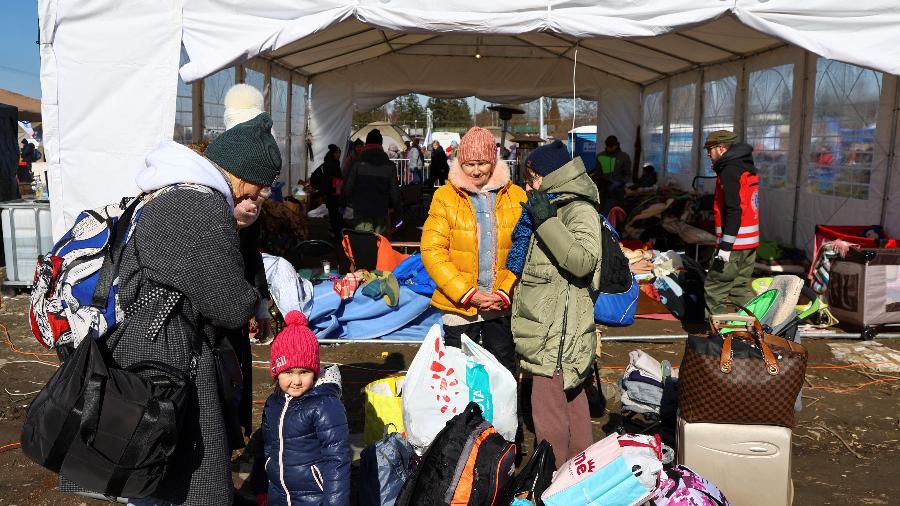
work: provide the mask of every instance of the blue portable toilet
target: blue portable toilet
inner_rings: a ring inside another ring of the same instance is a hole
[[[570,153],[573,157],[581,156],[588,173],[592,173],[597,168],[597,128],[594,124],[590,126],[582,126],[569,131],[569,145]]]

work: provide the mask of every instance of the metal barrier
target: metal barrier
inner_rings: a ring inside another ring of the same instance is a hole
[[[396,177],[400,186],[421,183],[423,184],[429,182],[430,170],[430,159],[425,159],[423,168],[420,175],[415,173],[409,168],[409,159],[392,159],[396,167]],[[516,184],[520,184],[521,180],[520,173],[517,160],[506,160],[510,173],[510,179]]]
[[[420,173],[415,172],[409,168],[409,159],[393,159],[396,169],[398,184],[402,186],[412,184],[423,184],[429,180],[429,172],[430,160],[425,160],[425,165]]]

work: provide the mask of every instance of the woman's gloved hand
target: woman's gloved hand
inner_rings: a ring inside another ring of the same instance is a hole
[[[521,204],[525,210],[529,212],[534,222],[535,228],[538,228],[543,222],[552,217],[556,216],[557,212],[557,206],[551,202],[545,191],[532,190],[527,192],[528,200]]]

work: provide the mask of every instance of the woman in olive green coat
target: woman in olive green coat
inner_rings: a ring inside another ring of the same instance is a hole
[[[535,149],[526,162],[528,202],[523,204],[529,215],[533,232],[528,242],[524,266],[513,302],[512,329],[522,369],[533,376],[532,411],[537,441],[545,439],[552,444],[558,466],[575,456],[593,443],[592,431],[587,399],[582,386],[589,373],[596,347],[596,331],[593,315],[601,254],[600,223],[598,214],[599,198],[597,188],[588,176],[580,159],[570,160],[567,149],[560,141]]]

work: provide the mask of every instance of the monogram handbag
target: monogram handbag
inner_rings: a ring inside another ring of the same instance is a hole
[[[679,374],[679,405],[681,417],[688,422],[776,425],[791,428],[795,422],[794,403],[803,384],[808,355],[806,349],[801,345],[764,332],[760,322],[752,315],[725,314],[711,316],[711,333],[707,336],[689,336]]]

